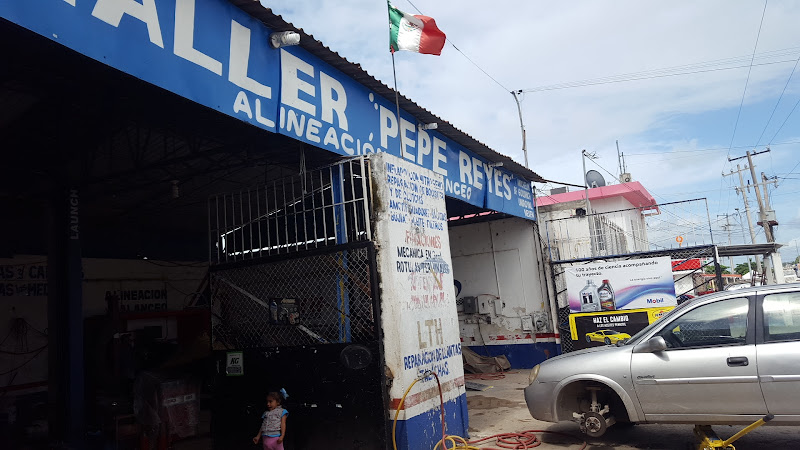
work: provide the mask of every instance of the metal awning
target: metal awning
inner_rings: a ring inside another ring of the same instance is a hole
[[[766,243],[762,244],[746,244],[736,245],[718,246],[718,253],[719,257],[729,257],[753,255],[764,255],[777,252],[779,248],[783,246],[783,244],[775,243]]]

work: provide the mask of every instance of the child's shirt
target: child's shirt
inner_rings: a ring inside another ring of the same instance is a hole
[[[281,421],[282,417],[288,414],[287,410],[277,406],[275,409],[265,411],[262,415],[262,425],[261,430],[262,436],[273,437],[279,437],[281,434]]]

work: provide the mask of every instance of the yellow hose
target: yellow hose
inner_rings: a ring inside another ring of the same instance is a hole
[[[392,431],[392,437],[393,449],[397,450],[396,439],[396,430],[397,420],[399,415],[399,411],[401,410],[404,403],[406,397],[412,388],[421,378],[416,378],[406,390],[402,397],[400,402],[396,410],[393,422]]]
[[[430,375],[424,373],[422,377],[415,379],[403,394],[396,410],[393,422],[392,431],[392,438],[393,450],[397,450],[396,439],[396,427],[399,413],[409,392],[417,382]],[[459,436],[449,435],[444,439],[448,442],[453,444],[452,450],[460,449],[467,450],[480,450],[479,447],[470,446],[466,440]],[[436,443],[433,449],[434,450],[440,447],[441,440]],[[443,450],[447,450],[446,446]],[[461,445],[457,442],[460,441]]]

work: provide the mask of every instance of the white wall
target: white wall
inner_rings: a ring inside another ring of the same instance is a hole
[[[553,260],[560,260],[574,259],[591,256],[591,246],[589,236],[589,222],[587,218],[574,216],[576,208],[585,208],[585,200],[577,201],[546,206],[539,209],[545,236],[553,246],[551,250]],[[611,198],[595,200],[591,202],[592,213],[609,213],[601,216],[606,220],[621,230],[624,236],[624,246],[618,246],[630,252],[645,251],[649,249],[644,218],[638,210],[632,209],[633,205],[622,196]],[[609,250],[618,247],[608,242],[608,251],[599,250],[603,254],[626,253]]]
[[[462,288],[457,298],[475,297],[489,309],[487,314],[472,315],[463,313],[463,304],[459,306],[459,320],[463,345],[494,345],[535,342],[535,334],[552,332],[550,321],[546,284],[543,262],[536,257],[536,245],[540,245],[536,239],[534,223],[516,218],[454,227],[450,227],[450,246],[455,278],[461,283]],[[526,315],[534,329],[523,330],[523,319]],[[487,317],[492,323],[485,323]],[[535,329],[537,323],[541,326]]]

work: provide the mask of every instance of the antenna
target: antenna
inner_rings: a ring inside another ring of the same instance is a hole
[[[606,186],[605,180],[601,173],[595,170],[590,170],[586,172],[585,179],[586,184],[589,188],[593,188]]]
[[[618,161],[620,173],[621,174],[627,173],[627,169],[625,164],[624,155],[623,153],[620,153],[618,140],[616,140],[616,145],[618,156]]]

